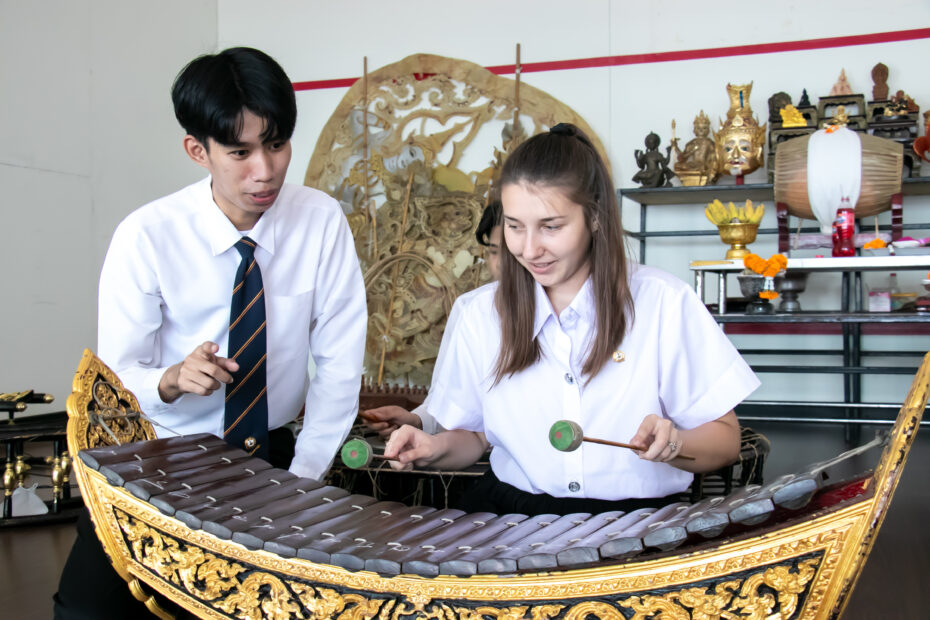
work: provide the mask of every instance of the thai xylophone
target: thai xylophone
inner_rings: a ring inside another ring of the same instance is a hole
[[[727,496],[623,513],[540,515],[473,513],[378,500],[289,474],[207,435],[154,439],[146,421],[128,414],[121,427],[100,433],[89,420],[100,406],[131,411],[138,405],[108,369],[88,352],[79,369],[69,407],[69,442],[85,442],[74,468],[101,539],[114,564],[140,598],[160,614],[154,599],[141,592],[143,583],[200,617],[347,617],[411,618],[420,617],[610,618],[663,613],[741,616],[752,612],[767,616],[818,618],[834,617],[842,611],[886,510],[924,408],[930,383],[930,356],[926,357],[893,429],[867,445],[763,484],[742,487]],[[875,472],[827,486],[823,473],[838,463],[873,446],[885,448]],[[148,439],[110,445],[110,437]]]

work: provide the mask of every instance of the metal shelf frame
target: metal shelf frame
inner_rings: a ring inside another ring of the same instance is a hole
[[[861,396],[861,379],[863,375],[913,373],[917,369],[903,366],[863,366],[863,357],[885,357],[921,356],[922,352],[898,352],[862,351],[861,346],[861,325],[873,323],[900,324],[930,324],[930,313],[869,313],[862,310],[862,273],[870,271],[930,270],[930,255],[902,255],[891,257],[861,256],[842,258],[789,259],[788,270],[796,271],[840,273],[842,278],[841,308],[835,312],[809,312],[749,315],[726,312],[727,275],[743,271],[742,261],[697,261],[691,264],[698,295],[703,299],[706,273],[717,274],[718,313],[713,316],[721,324],[834,324],[842,327],[842,345],[839,349],[790,352],[799,355],[831,355],[843,358],[839,366],[793,365],[789,366],[753,365],[755,372],[781,372],[842,374],[844,378],[843,402],[817,403],[763,401],[747,401],[743,404],[750,409],[788,408],[797,410],[836,409],[843,417],[768,415],[740,415],[741,419],[791,423],[824,423],[845,425],[847,441],[856,441],[863,426],[890,423],[881,419],[865,419],[862,414],[868,411],[897,409],[899,405],[888,403],[863,403]],[[639,231],[626,231],[629,236],[639,241],[639,257],[641,264],[646,262],[646,243],[649,238],[715,236],[719,233],[713,228],[692,230],[648,231],[647,211],[649,206],[705,204],[713,200],[741,202],[745,200],[774,202],[774,186],[770,183],[761,184],[658,188],[624,188],[616,190],[619,203],[625,198],[640,205]],[[930,196],[930,177],[903,179],[902,196]],[[745,349],[746,355],[785,355],[783,351],[763,349]],[[928,230],[930,224],[912,223],[903,225],[903,230]],[[760,235],[778,234],[778,228],[765,228],[758,231]],[[800,232],[819,232],[819,226],[802,227]],[[892,226],[881,226],[881,230],[890,230]]]

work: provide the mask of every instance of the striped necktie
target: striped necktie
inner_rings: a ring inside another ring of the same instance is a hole
[[[255,242],[245,235],[235,246],[242,258],[237,272],[232,296],[228,344],[228,357],[239,363],[239,370],[233,374],[233,382],[226,385],[224,439],[230,444],[261,458],[268,459],[269,447],[266,370],[266,322],[265,303],[261,273],[254,256]]]

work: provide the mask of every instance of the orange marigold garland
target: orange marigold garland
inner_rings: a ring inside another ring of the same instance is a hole
[[[747,269],[764,277],[763,289],[759,294],[760,298],[769,300],[777,298],[779,294],[775,291],[774,282],[774,277],[786,268],[787,264],[787,258],[781,254],[775,254],[767,260],[764,260],[756,254],[749,253],[744,259],[744,265]]]

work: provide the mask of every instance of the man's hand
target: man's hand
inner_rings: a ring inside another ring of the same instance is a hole
[[[233,382],[232,372],[239,370],[239,364],[233,360],[215,355],[220,347],[215,343],[208,341],[200,345],[181,362],[168,368],[163,375],[159,383],[159,395],[164,402],[171,403],[185,393],[190,393],[206,396],[211,394],[222,386]]]
[[[360,413],[360,417],[365,421],[367,427],[378,432],[380,437],[385,439],[389,437],[394,430],[406,424],[422,430],[422,422],[419,416],[398,406],[384,406],[366,410]]]

